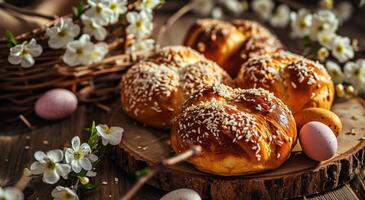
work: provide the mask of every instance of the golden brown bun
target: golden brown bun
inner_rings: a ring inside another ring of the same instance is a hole
[[[184,44],[193,48],[204,54],[208,58],[216,62],[226,70],[232,77],[236,77],[241,65],[251,57],[268,53],[276,52],[278,50],[282,48],[280,41],[264,27],[255,22],[246,20],[235,20],[231,22],[227,22],[213,19],[205,19],[201,20],[198,20],[189,30],[185,38]]]
[[[157,128],[170,128],[172,119],[179,113],[182,105],[190,94],[206,85],[210,85],[219,82],[230,84],[232,81],[227,73],[212,61],[208,60],[203,56],[190,48],[179,46],[173,47],[166,47],[162,49],[145,61],[139,63],[130,68],[122,78],[121,87],[121,101],[123,109],[133,118],[142,123]]]
[[[334,96],[334,87],[330,77],[322,65],[297,55],[287,52],[282,51],[271,55],[266,55],[252,58],[243,65],[235,81],[238,87],[243,88],[263,88],[272,92],[285,103],[286,103],[293,113],[295,113],[305,108],[316,107],[330,109]]]
[[[295,144],[297,136],[296,126],[293,115],[286,105],[272,94],[265,90],[261,89],[233,89],[227,86],[220,84],[208,86],[203,89],[196,92],[186,101],[181,112],[176,118],[173,124],[171,132],[171,145],[176,153],[180,153],[187,150],[193,145],[200,145],[202,148],[202,153],[189,159],[188,162],[192,163],[196,168],[202,171],[214,174],[226,176],[249,174],[277,168],[287,160],[291,151]]]

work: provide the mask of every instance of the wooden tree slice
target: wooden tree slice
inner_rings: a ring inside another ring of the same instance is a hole
[[[360,99],[352,99],[342,102],[336,103],[333,107],[333,111],[338,114],[342,121],[343,125],[343,130],[341,134],[338,138],[338,143],[339,147],[337,153],[332,159],[322,162],[317,162],[310,159],[303,154],[300,150],[294,151],[291,156],[282,166],[277,169],[263,173],[252,175],[225,177],[217,176],[198,171],[190,164],[185,162],[175,166],[166,167],[155,176],[148,184],[166,191],[169,191],[180,188],[190,188],[198,192],[202,197],[206,198],[210,197],[217,200],[230,199],[279,199],[313,195],[319,193],[334,189],[349,182],[364,164],[365,130],[365,103]],[[146,166],[154,166],[164,158],[174,155],[173,151],[169,145],[169,132],[145,127],[131,119],[124,113],[119,105],[115,107],[110,124],[115,125],[122,126],[125,130],[122,142],[116,150],[115,157],[118,164],[128,173],[132,173]],[[352,128],[356,134],[348,134]]]

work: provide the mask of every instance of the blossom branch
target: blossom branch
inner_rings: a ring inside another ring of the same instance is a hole
[[[53,16],[40,13],[36,12],[35,12],[31,10],[20,8],[17,7],[12,5],[5,2],[0,2],[0,7],[2,7],[9,10],[25,15],[37,17],[43,18],[51,20],[53,20],[57,18],[57,16]]]
[[[183,153],[167,159],[165,159],[153,169],[149,171],[147,175],[142,177],[138,181],[125,196],[122,197],[121,200],[127,200],[131,199],[136,192],[146,183],[160,170],[161,170],[163,166],[169,166],[174,165],[182,161],[184,161],[190,157],[193,156],[200,154],[202,149],[201,146],[197,145],[198,146],[193,146],[188,150],[184,152]]]
[[[160,31],[158,33],[156,41],[156,47],[160,47],[159,46],[161,42],[162,38],[167,30],[168,29],[179,19],[187,13],[192,10],[196,2],[197,1],[190,1],[189,3],[185,5],[181,8],[174,14],[160,27]]]

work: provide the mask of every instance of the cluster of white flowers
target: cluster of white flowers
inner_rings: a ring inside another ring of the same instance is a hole
[[[23,200],[24,198],[23,193],[18,189],[14,187],[8,187],[4,188],[0,187],[0,199],[3,200]]]
[[[210,16],[214,18],[222,18],[224,14],[224,10],[226,10],[230,12],[230,14],[238,15],[247,10],[248,8],[248,2],[245,0],[242,1],[238,0],[191,0],[194,1],[195,5],[193,9],[194,12],[203,16]]]
[[[69,66],[85,65],[98,62],[104,58],[108,52],[108,47],[106,43],[100,42],[95,44],[91,41],[91,37],[98,41],[103,41],[106,37],[108,32],[105,26],[119,22],[120,17],[125,14],[128,22],[127,33],[134,35],[135,41],[129,48],[130,51],[150,50],[154,45],[154,39],[146,39],[151,33],[153,28],[152,15],[152,10],[163,2],[160,0],[141,0],[136,7],[137,11],[128,12],[128,0],[87,0],[87,4],[85,12],[81,15],[82,29],[83,34],[80,36],[81,30],[80,26],[74,23],[71,18],[62,18],[53,26],[47,29],[45,34],[48,38],[48,47],[55,49],[67,49],[62,60]],[[10,63],[16,65],[20,64],[22,67],[27,68],[33,66],[35,62],[34,57],[40,56],[42,52],[42,47],[33,39],[28,42],[26,41],[11,48],[8,59]]]
[[[320,10],[313,14],[305,9],[301,9],[297,12],[291,13],[291,20],[292,34],[293,36],[302,38],[305,37],[309,37],[312,41],[317,42],[322,46],[317,53],[318,60],[324,61],[329,55],[329,51],[331,51],[332,56],[338,60],[339,62],[343,63],[354,57],[354,51],[349,38],[337,35],[336,32],[339,25],[339,21],[333,11],[329,10]]]
[[[153,29],[153,20],[152,11],[163,2],[160,0],[144,0],[139,3],[137,7],[137,11],[128,12],[126,16],[127,21],[129,24],[126,30],[127,33],[133,35],[135,40],[129,47],[129,51],[146,51],[151,50],[154,46],[155,41],[152,39],[147,39],[150,34],[152,33]]]
[[[39,151],[35,152],[34,156],[36,160],[35,162],[31,164],[30,170],[33,175],[42,175],[42,181],[49,184],[54,184],[58,182],[62,176],[63,179],[68,179],[68,176],[71,172],[76,174],[81,184],[88,184],[90,180],[86,177],[91,177],[97,175],[93,170],[93,164],[98,160],[98,156],[94,154],[90,143],[81,143],[80,138],[77,136],[71,139],[71,148],[65,148],[64,151],[57,149],[46,152]],[[109,127],[103,124],[100,124],[95,127],[96,136],[101,139],[103,145],[106,146],[107,144],[116,145],[120,143],[124,130],[119,127]],[[66,195],[69,199],[78,200],[77,192],[77,188],[71,188],[58,186],[50,193],[55,200],[65,199]],[[0,195],[15,195],[11,192],[5,193],[0,187]],[[81,177],[80,173],[83,169],[86,175]]]
[[[326,64],[326,68],[332,79],[337,85],[336,92],[339,93],[343,93],[340,91],[343,86],[342,84],[344,83],[350,88],[349,90],[345,92],[352,93],[364,93],[365,91],[365,59],[359,59],[355,62],[350,61],[346,63],[343,68],[343,72],[340,66],[336,63],[331,61],[327,61]],[[343,95],[338,95],[341,96]]]

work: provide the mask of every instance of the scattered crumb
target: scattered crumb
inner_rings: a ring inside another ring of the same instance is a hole
[[[43,144],[47,144],[46,145],[50,143],[46,140],[43,140]]]
[[[10,161],[8,159],[4,159],[5,163],[6,162]]]
[[[102,181],[103,186],[104,185],[107,185],[109,183],[106,181]]]
[[[358,139],[362,141],[363,140],[365,140],[365,136],[362,137]]]
[[[31,147],[28,146],[23,147],[27,150]]]
[[[25,139],[29,140],[31,138],[28,134],[25,138]]]
[[[346,135],[356,135],[357,133],[355,129],[356,128],[351,128],[349,132],[346,133]]]
[[[120,180],[116,177],[115,176],[114,180],[116,183]]]
[[[113,195],[109,194],[109,198],[113,197],[111,196]]]
[[[352,116],[351,119],[356,121],[357,120],[359,119],[355,116]]]
[[[147,147],[142,147],[143,152],[144,151],[147,150]]]

